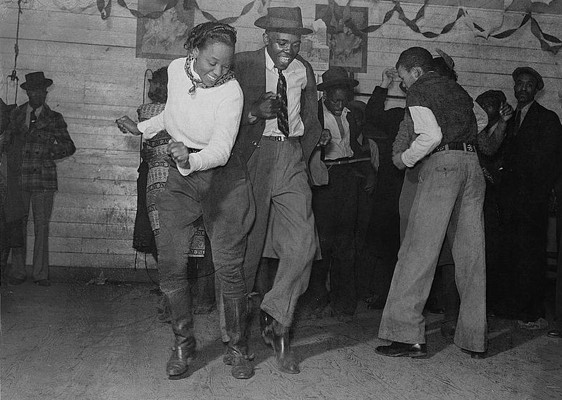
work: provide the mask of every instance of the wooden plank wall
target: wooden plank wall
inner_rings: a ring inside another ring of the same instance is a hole
[[[125,113],[134,117],[136,108],[142,103],[145,70],[167,65],[168,61],[135,58],[136,18],[114,2],[110,18],[102,21],[93,0],[70,2],[54,0],[29,0],[23,2],[19,42],[18,75],[22,81],[26,73],[40,69],[55,82],[49,93],[48,104],[64,115],[78,150],[75,155],[58,163],[60,189],[56,197],[51,227],[51,264],[56,266],[135,268],[135,252],[132,248],[132,235],[136,204],[136,171],[139,161],[139,139],[121,134],[115,126],[114,120]],[[562,79],[560,56],[543,51],[528,25],[508,39],[500,40],[476,38],[462,18],[450,33],[429,40],[411,30],[395,15],[385,26],[369,35],[368,72],[355,75],[360,82],[358,92],[370,92],[379,81],[384,68],[394,65],[400,52],[414,45],[426,47],[433,52],[435,48],[441,48],[455,59],[460,82],[474,96],[488,89],[502,89],[513,105],[511,71],[518,65],[529,65],[542,72],[547,87],[539,96],[539,101],[561,115]],[[17,14],[17,1],[4,0],[0,7],[0,66],[3,79],[0,89],[0,96],[12,103],[14,85],[5,79],[13,67]],[[261,31],[252,25],[258,16],[257,5],[234,24],[239,32],[237,50],[251,50],[261,46]],[[419,22],[422,29],[437,32],[456,16],[457,7],[429,6],[424,19]],[[198,0],[200,7],[219,19],[239,15],[249,0],[230,0],[226,8],[224,0]],[[388,1],[352,1],[352,6],[369,7],[369,24],[380,23],[393,4]],[[271,6],[301,6],[306,24],[314,21],[315,3],[327,4],[327,0],[307,1],[271,0]],[[484,27],[493,26],[501,21],[502,11],[469,9],[470,15]],[[538,15],[537,19],[546,33],[562,37],[561,15]],[[522,17],[522,13],[507,13],[502,30],[518,26]],[[402,3],[408,17],[413,18],[421,4]],[[82,5],[84,9],[79,12],[62,8],[71,4]],[[27,100],[24,92],[19,90],[18,104]],[[196,23],[206,21],[201,13],[196,13]],[[127,1],[128,6],[137,9],[136,1]],[[29,238],[32,244],[32,227],[30,223]],[[153,268],[154,264],[149,256],[148,267]]]

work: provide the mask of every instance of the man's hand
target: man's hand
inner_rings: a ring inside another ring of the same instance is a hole
[[[271,92],[268,92],[261,95],[259,99],[252,105],[250,112],[251,116],[263,119],[271,119],[276,118],[280,110],[281,105],[280,101],[275,93]]]
[[[407,167],[403,162],[401,157],[402,153],[396,153],[392,158],[392,160],[394,164],[399,170],[403,170],[407,168]]]
[[[329,129],[323,129],[321,133],[320,138],[318,142],[317,146],[324,146],[328,145],[332,138],[331,133]]]
[[[503,103],[500,107],[499,114],[501,118],[504,122],[507,122],[513,115],[513,110],[512,106],[507,103]]]
[[[397,70],[394,68],[388,68],[383,71],[382,76],[381,87],[384,88],[388,88],[393,81],[398,75]]]
[[[167,152],[170,156],[176,163],[180,167],[186,169],[190,169],[189,158],[189,151],[188,147],[181,142],[177,142],[172,139],[167,147]]]
[[[136,123],[133,121],[127,116],[123,116],[115,121],[119,129],[124,133],[131,133],[134,135],[141,135],[142,133],[138,128]]]

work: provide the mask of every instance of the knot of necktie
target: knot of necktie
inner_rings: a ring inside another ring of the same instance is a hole
[[[37,121],[36,108],[32,108],[32,110],[30,114],[30,124],[32,124],[36,122]]]

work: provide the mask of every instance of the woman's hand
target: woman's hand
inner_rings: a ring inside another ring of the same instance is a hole
[[[138,128],[136,123],[127,116],[121,116],[123,117],[119,118],[115,121],[119,129],[124,133],[130,133],[134,135],[141,135],[142,133]]]
[[[167,147],[167,152],[179,167],[186,169],[190,169],[189,158],[189,151],[188,147],[181,142],[177,142],[172,139]]]

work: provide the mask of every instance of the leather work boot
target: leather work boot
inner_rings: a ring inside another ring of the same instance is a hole
[[[196,343],[190,323],[185,323],[188,321],[172,321],[172,327],[174,332],[175,340],[171,355],[166,366],[166,371],[170,380],[177,380],[185,378],[188,376],[188,360],[194,358],[195,356]]]
[[[298,374],[300,371],[298,364],[290,348],[290,343],[289,328],[285,327],[269,315],[262,311],[261,316],[266,327],[262,331],[262,336],[266,344],[270,344],[273,349],[275,355],[277,368],[282,372],[292,374]]]
[[[166,366],[166,370],[169,380],[175,380],[182,379],[188,377],[188,361],[195,357],[196,343],[193,331],[193,322],[191,312],[191,299],[189,291],[189,287],[185,287],[169,292],[165,292],[165,294],[171,315],[171,324],[174,335],[174,344],[170,358]]]
[[[232,366],[231,375],[237,379],[248,379],[254,376],[254,368],[251,361],[253,360],[254,356],[248,352],[248,340],[249,328],[248,330],[249,319],[248,300],[246,296],[235,299],[228,299],[223,296],[226,331],[230,339],[226,352],[223,358],[224,363]]]

